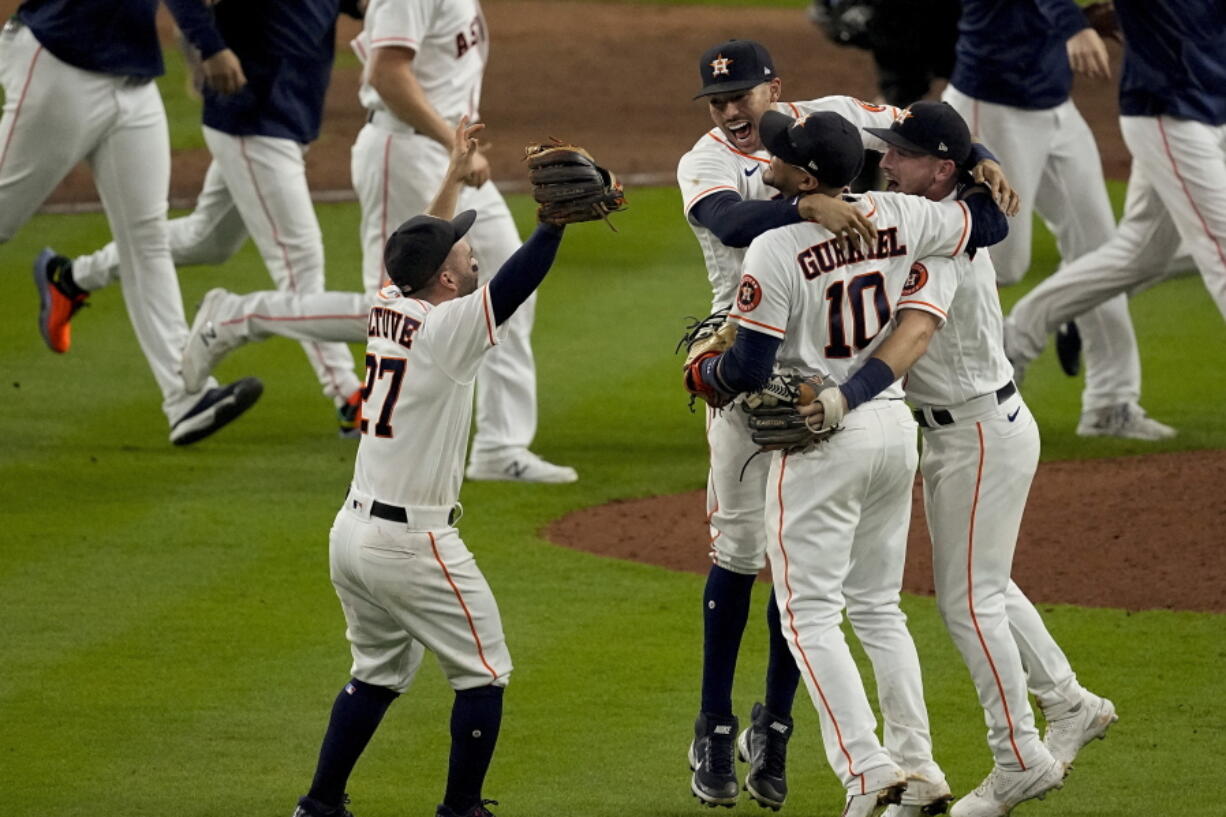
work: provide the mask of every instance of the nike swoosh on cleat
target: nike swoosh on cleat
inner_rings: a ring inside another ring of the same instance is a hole
[[[1006,416],[1009,422],[1013,422],[1016,418],[1020,412],[1020,406],[1014,410],[1016,411]]]

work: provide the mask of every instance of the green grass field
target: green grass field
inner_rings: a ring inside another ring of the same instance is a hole
[[[74,348],[64,357],[47,352],[38,335],[30,261],[47,243],[68,254],[87,252],[110,238],[100,215],[37,217],[0,250],[0,735],[0,786],[5,812],[19,817],[288,815],[308,783],[332,698],[348,676],[342,617],[327,578],[327,532],[352,472],[354,443],[336,439],[333,414],[296,345],[278,340],[246,347],[221,364],[221,379],[257,374],[267,384],[264,398],[248,415],[212,439],[183,450],[168,445],[159,395],[135,342],[119,291],[100,293],[74,322]],[[687,315],[705,312],[708,296],[701,260],[672,190],[633,190],[617,235],[597,224],[573,228],[541,295],[536,331],[541,423],[535,451],[580,470],[580,483],[567,486],[465,484],[462,531],[497,593],[516,666],[487,795],[502,799],[498,817],[696,817],[684,756],[698,702],[702,578],[557,548],[537,535],[548,522],[572,510],[616,499],[697,490],[705,483],[706,459],[701,420],[686,411],[672,349]],[[1017,812],[1080,817],[1153,813],[1214,817],[1222,811],[1204,770],[1226,751],[1226,719],[1218,705],[1226,656],[1226,616],[1050,606],[1045,616],[1088,687],[1114,698],[1122,717],[1106,742],[1089,747],[1063,791]],[[1029,370],[1024,392],[1044,429],[1044,457],[1049,460],[1226,447],[1226,376],[1221,319],[1198,278],[1184,278],[1139,295],[1132,306],[1146,374],[1143,402],[1153,415],[1180,428],[1180,437],[1162,445],[1075,437],[1081,383],[1061,376],[1049,352]],[[449,689],[430,658],[412,691],[395,705],[350,782],[358,817],[432,815],[445,779]],[[974,786],[991,766],[974,689],[928,598],[904,599],[922,658],[938,756],[958,794]],[[835,815],[842,804],[838,786],[822,757],[815,714],[801,692],[792,752],[790,815]],[[333,289],[360,285],[356,205],[319,205]],[[188,313],[213,285],[244,291],[270,284],[255,251],[249,246],[225,267],[185,269],[180,277]],[[163,87],[176,148],[200,147],[198,105],[183,97],[182,60],[170,49]],[[757,615],[743,651],[736,700],[743,717],[760,692],[765,642]],[[804,7],[803,0],[671,0],[707,4]],[[1035,256],[1040,275],[1055,267],[1056,253],[1044,233]],[[517,196],[511,203],[526,229],[530,203]],[[1003,293],[1008,307],[1026,288]]]
[[[0,647],[0,783],[9,813],[31,815],[287,814],[309,779],[330,702],[349,669],[341,616],[327,579],[326,533],[351,473],[354,445],[335,438],[332,414],[297,347],[281,340],[245,347],[221,364],[221,379],[256,373],[267,383],[265,397],[247,416],[214,438],[182,451],[168,445],[157,392],[137,348],[118,291],[98,294],[76,320],[72,353],[55,357],[39,341],[29,263],[44,243],[77,254],[107,239],[103,216],[39,216],[0,251],[0,389],[3,631]],[[517,667],[507,698],[506,724],[486,791],[503,800],[500,815],[695,815],[683,756],[698,698],[701,578],[564,550],[541,541],[536,531],[566,511],[614,499],[701,488],[706,468],[700,420],[686,412],[671,351],[684,316],[705,309],[705,275],[673,190],[635,190],[617,235],[597,224],[573,228],[542,294],[536,330],[541,400],[540,453],[580,469],[574,486],[465,485],[462,529],[498,594]],[[1137,813],[1141,803],[1162,813],[1213,816],[1220,811],[1204,785],[1203,763],[1226,750],[1218,697],[1226,640],[1226,616],[1053,607],[1047,619],[1088,685],[1114,698],[1123,717],[1107,742],[1089,747],[1063,792],[1021,813],[1107,816]],[[1221,366],[1189,368],[1188,350],[1221,350],[1221,321],[1198,279],[1192,277],[1144,293],[1132,305],[1147,370],[1146,406],[1182,430],[1176,441],[1158,446],[1074,437],[1078,389],[1046,357],[1032,368],[1025,390],[1045,429],[1045,457],[1059,459],[1226,446],[1226,423],[1210,393],[1222,394]],[[358,769],[350,786],[359,817],[433,813],[444,779],[448,689],[429,659],[414,689],[397,704]],[[923,659],[938,756],[959,793],[975,785],[990,765],[972,686],[928,598],[905,600]],[[836,814],[838,786],[822,760],[815,715],[801,693],[789,814]],[[320,205],[333,287],[358,286],[355,205]],[[252,290],[268,282],[251,246],[226,267],[183,270],[181,279],[188,312],[211,285]],[[760,688],[764,640],[755,624],[742,659],[737,705],[746,713]],[[511,204],[527,226],[527,202],[517,197]]]

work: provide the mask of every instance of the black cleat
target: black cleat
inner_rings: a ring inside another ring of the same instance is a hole
[[[208,437],[241,415],[258,400],[263,390],[262,381],[253,377],[246,377],[225,386],[208,390],[187,413],[175,423],[170,432],[170,441],[177,446],[188,445]]]
[[[309,796],[304,796],[300,798],[292,817],[355,817],[345,807],[349,801],[348,795],[344,795],[341,803],[334,806],[329,806]]]
[[[1081,369],[1081,361],[1082,341],[1076,323],[1070,321],[1059,328],[1056,333],[1055,340],[1055,347],[1058,360],[1062,371],[1069,377],[1077,376]]]
[[[753,800],[763,807],[779,811],[787,796],[786,767],[787,744],[792,734],[793,722],[791,718],[778,717],[768,712],[761,703],[755,703],[752,710],[750,726],[739,735],[737,742],[738,759],[751,765],[745,783],[745,789]]]
[[[695,723],[695,736],[688,751],[689,765],[692,770],[691,791],[702,804],[712,807],[718,806],[731,807],[736,804],[740,789],[735,771],[734,750],[738,726],[736,716],[724,716],[700,713]]]
[[[484,799],[469,809],[461,813],[457,813],[444,804],[440,804],[437,808],[435,817],[496,817],[485,807],[488,805],[499,805],[497,800]]]

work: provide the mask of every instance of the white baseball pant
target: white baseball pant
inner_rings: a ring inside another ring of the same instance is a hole
[[[783,630],[818,713],[828,762],[851,795],[875,789],[873,779],[887,778],[898,768],[934,781],[944,778],[933,757],[918,656],[899,603],[911,506],[911,490],[917,461],[916,424],[901,400],[872,400],[846,415],[842,430],[810,452],[772,457],[766,502],[767,545]],[[876,722],[858,671],[840,627],[843,609],[873,665],[883,719],[885,748],[875,735]]]
[[[1165,279],[1180,265],[1171,263],[1182,245],[1190,252],[1216,305],[1226,318],[1226,186],[1226,127],[1167,117],[1121,117],[1121,131],[1133,156],[1124,215],[1111,239],[1100,248],[1064,268],[1030,292],[1014,306],[1005,326],[1009,349],[1024,364],[1042,352],[1049,330],[1120,293],[1132,293]]]
[[[352,177],[362,210],[363,281],[367,293],[372,296],[384,282],[383,251],[387,238],[404,221],[427,210],[442,182],[449,161],[444,146],[395,123],[389,115],[381,115],[380,124],[368,123],[360,132],[352,150]],[[536,301],[535,293],[507,320],[508,336],[485,356],[477,377],[476,424],[471,457],[475,460],[511,449],[528,448],[535,434],[537,423],[536,374],[530,339]],[[519,235],[505,201],[491,181],[478,188],[466,187],[459,198],[457,210],[476,209],[478,216],[467,237],[478,261],[480,282],[485,283],[520,246]]]
[[[766,563],[766,535],[763,521],[767,478],[770,470],[771,456],[758,453],[758,446],[752,441],[746,415],[739,403],[720,410],[707,407],[707,437],[710,454],[710,467],[707,486],[707,516],[710,534],[711,559],[717,565],[732,572],[747,575],[756,575]]]
[[[328,291],[301,295],[280,291],[258,291],[244,294],[226,293],[214,306],[213,321],[222,343],[227,347],[277,336],[305,342],[321,341],[343,343],[365,343],[369,339],[367,331],[370,304],[365,293],[338,292]]]
[[[292,140],[258,136],[238,137],[206,127],[202,128],[213,157],[193,214],[169,222],[170,247],[176,266],[223,263],[236,252],[250,233],[276,286],[291,296],[324,293],[324,251],[321,233],[306,178],[303,147]],[[318,337],[298,336],[326,396],[339,405],[360,386],[349,349],[341,343],[322,343]],[[114,278],[114,254],[111,244],[92,255],[74,259],[74,279],[85,289],[96,290]]]
[[[351,492],[334,520],[329,542],[331,578],[344,612],[353,661],[351,675],[361,681],[403,693],[413,681],[425,649],[434,653],[453,690],[508,684],[512,666],[495,597],[457,530],[448,523],[448,508],[407,508],[408,525],[371,516],[372,498]]]
[[[1062,259],[1067,264],[1100,246],[1110,238],[1115,222],[1107,194],[1099,154],[1091,131],[1071,99],[1052,109],[1028,110],[976,100],[949,85],[941,97],[964,116],[974,137],[981,139],[996,154],[1021,200],[1021,211],[1011,220],[1009,236],[990,250],[999,285],[1020,283],[1030,266],[1033,228],[1032,212],[1037,210],[1055,236]],[[1077,318],[1086,362],[1085,386],[1082,397],[1082,412],[1139,400],[1141,383],[1140,359],[1126,297],[1120,296]]]
[[[180,371],[181,350],[188,334],[179,286],[168,247],[166,225],[170,170],[170,152],[165,111],[156,84],[81,70],[54,57],[23,25],[10,23],[0,35],[0,80],[6,92],[0,127],[0,242],[5,241],[24,225],[71,168],[82,160],[90,165],[115,242],[125,302],[135,334],[163,396],[162,409],[171,425],[193,407],[201,395],[186,393]],[[216,388],[216,380],[209,379],[204,388]]]
[[[950,425],[925,428],[921,468],[926,513],[932,546],[935,589],[939,611],[972,676],[988,727],[988,740],[997,766],[1011,770],[1028,769],[1045,758],[1029,699],[1023,659],[1010,627],[1007,602],[1013,556],[1028,492],[1037,466],[1040,447],[1038,427],[1019,394],[998,405],[995,394],[980,397],[951,412],[958,421]]]

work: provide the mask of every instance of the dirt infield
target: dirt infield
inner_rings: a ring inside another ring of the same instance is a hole
[[[1221,543],[1226,540],[1226,511],[1220,499],[1226,475],[1226,450],[1041,464],[1032,489],[1015,558],[1013,578],[1037,603],[1064,603],[1135,610],[1156,609],[1226,612],[1226,563],[1221,554]],[[542,534],[550,541],[576,549],[698,573],[708,570],[704,491],[614,503],[575,512],[549,525]],[[904,585],[907,592],[932,595],[931,550],[917,482]]]
[[[492,48],[483,91],[482,113],[493,147],[490,155],[496,180],[523,178],[518,162],[523,145],[554,135],[586,145],[623,176],[639,173],[673,174],[677,160],[710,125],[702,104],[690,100],[698,85],[696,57],[712,44],[731,37],[754,38],[768,45],[783,79],[785,98],[806,99],[831,94],[849,94],[870,99],[876,92],[871,60],[865,51],[834,46],[806,20],[803,9],[767,9],[630,5],[537,0],[485,0],[484,6],[492,34]],[[307,156],[308,176],[315,190],[350,190],[349,149],[365,118],[356,97],[360,71],[351,64],[337,67],[327,99],[323,132]],[[1080,82],[1074,98],[1097,135],[1108,176],[1125,178],[1129,157],[1119,136],[1114,82]],[[176,153],[172,177],[172,198],[192,200],[199,189],[209,158],[206,150]],[[51,199],[58,203],[97,200],[87,168],[74,169]],[[360,25],[343,17],[338,30],[338,51],[345,51]],[[1119,47],[1109,44],[1118,67]]]

